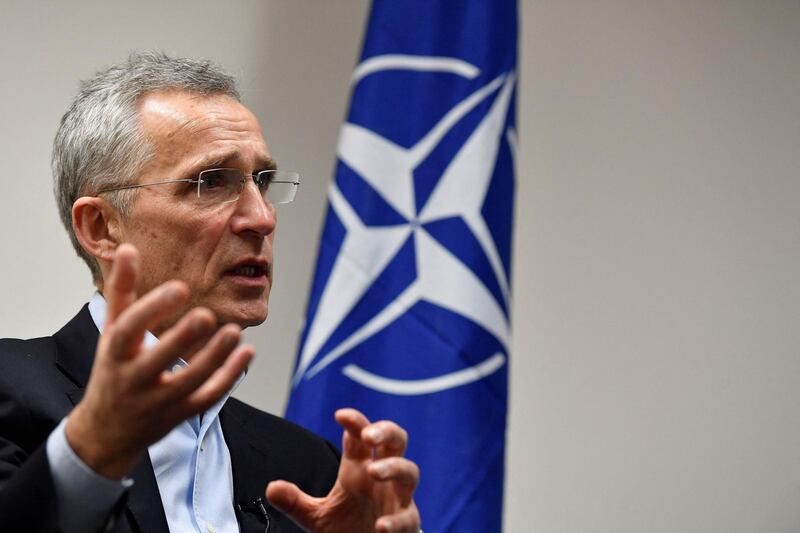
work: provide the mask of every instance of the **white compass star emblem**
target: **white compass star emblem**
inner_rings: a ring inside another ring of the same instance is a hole
[[[340,160],[358,174],[405,220],[395,225],[367,226],[334,182],[329,191],[330,204],[347,232],[321,297],[302,349],[294,378],[295,387],[302,379],[310,379],[356,346],[384,329],[418,302],[424,301],[465,317],[495,336],[507,354],[510,338],[510,324],[503,308],[483,281],[451,251],[425,229],[425,224],[459,217],[468,228],[488,259],[505,307],[509,307],[509,283],[496,246],[481,211],[491,179],[501,139],[506,136],[514,154],[516,136],[513,130],[506,128],[506,119],[515,83],[515,73],[507,73],[496,78],[471,94],[448,111],[425,136],[410,148],[405,148],[363,127],[348,123],[342,127],[338,151]],[[340,324],[410,238],[415,245],[416,276],[391,303],[373,315],[320,357],[320,351]],[[354,364],[345,365],[342,373],[365,386],[388,393],[408,395],[431,393],[472,382],[493,373],[505,364],[506,356],[500,351],[478,364],[448,374],[412,380],[397,380],[374,374]],[[450,162],[428,198],[418,211],[415,201],[414,171],[435,149],[445,135],[470,111],[495,93],[497,98]],[[389,69],[403,69],[454,73],[472,79],[479,73],[475,67],[457,59],[402,56],[381,56],[362,63],[354,72],[354,83],[374,72]]]

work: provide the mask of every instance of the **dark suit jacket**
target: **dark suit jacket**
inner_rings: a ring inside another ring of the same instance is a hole
[[[81,398],[89,376],[99,334],[85,305],[82,310],[54,336],[28,340],[0,339],[0,530],[11,532],[55,532],[57,505],[45,448],[46,439],[62,418],[68,414]],[[263,498],[266,485],[272,480],[285,479],[295,483],[308,493],[318,496],[326,494],[335,481],[340,454],[330,443],[295,425],[230,398],[219,415],[232,463],[235,502],[244,508],[236,512],[242,533],[262,533],[266,525],[257,506],[250,504],[257,498]],[[131,474],[135,483],[113,514],[108,529],[115,532],[167,533],[168,529],[149,456],[145,455]],[[301,532],[289,519],[267,505],[271,533]]]

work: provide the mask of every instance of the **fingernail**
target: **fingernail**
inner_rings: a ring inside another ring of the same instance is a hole
[[[373,463],[373,468],[375,472],[378,476],[382,478],[386,477],[389,473],[389,469],[388,466],[383,463]]]
[[[181,292],[179,286],[175,284],[170,284],[166,290],[166,297],[169,301],[169,303],[174,303],[179,299]]]
[[[239,338],[237,334],[230,332],[226,334],[224,341],[224,345],[226,349],[231,350],[238,344]]]
[[[384,527],[387,532],[392,532],[393,530],[393,524],[391,520],[387,519],[383,519],[383,523]]]
[[[209,324],[208,317],[203,314],[204,313],[195,312],[191,322],[192,328],[195,333],[204,333],[208,330]]]
[[[195,333],[204,333],[207,328],[207,321],[201,317],[197,316],[192,319],[191,325]]]
[[[376,428],[368,428],[365,433],[368,438],[374,442],[377,443],[381,442],[383,438],[383,432]]]

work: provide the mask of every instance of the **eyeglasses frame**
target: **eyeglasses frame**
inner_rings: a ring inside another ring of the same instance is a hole
[[[186,178],[182,179],[167,180],[149,183],[119,186],[98,190],[97,194],[122,190],[133,189],[165,184],[176,183],[188,183],[197,184],[197,198],[201,197],[200,190],[200,186],[203,181],[203,175],[210,172],[225,170],[233,170],[238,172],[240,170],[233,168],[223,167],[203,170],[198,175],[197,179]],[[299,173],[292,171],[288,171],[276,169],[266,169],[254,174],[249,174],[242,172],[242,178],[240,182],[239,196],[244,188],[247,178],[252,178],[254,183],[259,187],[258,176],[267,173],[288,172],[296,174],[298,177],[295,181],[277,180],[269,180],[269,183],[276,183],[291,184],[299,187],[300,182],[299,179]],[[240,196],[224,202],[220,202],[220,205],[237,201]],[[280,202],[276,205],[292,203],[293,197],[291,201],[285,202]]]

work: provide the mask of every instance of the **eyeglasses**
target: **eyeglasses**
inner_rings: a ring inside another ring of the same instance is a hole
[[[176,183],[196,184],[197,198],[202,205],[212,205],[229,203],[237,200],[243,190],[248,178],[252,178],[266,203],[273,205],[292,203],[296,194],[300,181],[300,174],[294,171],[278,170],[264,170],[254,174],[246,174],[239,169],[228,168],[206,169],[200,172],[197,179],[185,179],[169,180],[150,183],[113,187],[100,190],[98,193]]]

